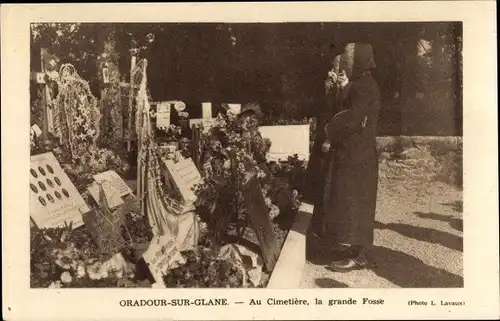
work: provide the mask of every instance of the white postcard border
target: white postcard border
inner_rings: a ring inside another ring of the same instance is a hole
[[[242,319],[325,319],[416,318],[499,318],[498,207],[496,46],[495,1],[411,1],[407,2],[273,3],[97,4],[1,5],[2,133],[2,220],[3,294],[4,318],[8,320],[137,319],[231,320]],[[305,289],[301,290],[197,289],[69,289],[29,289],[29,170],[29,92],[29,23],[38,21],[79,22],[308,22],[417,21],[463,21],[464,105],[464,289]],[[266,306],[256,307],[234,304],[224,307],[120,307],[120,300],[171,298],[227,298],[230,302],[272,298],[286,299],[292,297],[313,301],[315,297],[325,300],[332,298],[383,298],[386,303],[382,306]],[[412,300],[428,300],[467,301],[464,307],[409,307],[407,301]]]

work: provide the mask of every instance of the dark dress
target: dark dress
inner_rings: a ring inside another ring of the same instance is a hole
[[[325,127],[335,114],[342,110],[343,102],[346,98],[350,85],[345,88],[341,89],[334,87],[326,93],[324,105],[323,109],[316,115],[317,120],[315,136],[306,172],[303,188],[303,196],[305,201],[314,205],[314,213],[311,225],[311,232],[321,236],[323,228],[323,200],[325,192],[325,185],[330,181],[327,177],[332,157],[332,153],[322,153],[322,145],[325,141],[326,137]]]
[[[305,179],[302,193],[305,201],[317,206],[320,204],[323,197],[325,178],[325,169],[324,167],[326,155],[322,152],[322,145],[326,138],[326,134],[324,128],[328,123],[337,111],[336,108],[339,93],[338,93],[337,88],[334,88],[326,93],[324,107],[316,114],[316,128],[314,140],[306,171]]]
[[[378,180],[378,158],[376,144],[377,125],[380,106],[380,95],[379,88],[369,70],[374,67],[372,48],[368,45],[357,44],[353,53],[353,67],[349,73],[351,81],[342,104],[343,112],[336,114],[328,124],[328,136],[332,146],[331,154],[324,188],[323,203],[323,223],[327,232],[326,238],[335,243],[355,245],[369,247],[373,245],[373,238]]]

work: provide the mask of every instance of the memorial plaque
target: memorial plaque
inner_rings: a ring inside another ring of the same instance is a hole
[[[198,125],[202,127],[204,133],[206,133],[209,131],[213,124],[215,120],[215,118],[207,119],[199,118],[189,119],[189,125],[191,129],[193,126],[194,125]]]
[[[106,181],[110,182],[109,189],[117,190],[121,198],[127,195],[132,194],[132,190],[130,188],[122,178],[114,171],[110,170],[105,172],[100,173],[93,176],[94,180],[98,183],[104,183],[102,182]]]
[[[31,128],[33,132],[35,135],[35,137],[40,137],[42,135],[42,131],[38,125],[36,124],[34,124]]]
[[[244,202],[247,213],[248,220],[251,228],[255,234],[259,243],[267,268],[270,272],[274,268],[280,252],[278,245],[277,238],[274,232],[268,213],[268,209],[261,191],[260,184],[256,175],[254,174],[249,179],[244,186],[243,195],[244,193]]]
[[[120,191],[115,188],[109,181],[103,181],[102,184],[103,191],[105,195],[106,201],[110,209],[112,209],[124,203],[123,199],[121,198]],[[99,204],[99,183],[95,182],[87,188],[94,200]]]
[[[184,102],[180,101],[176,101],[174,104],[174,108],[177,112],[181,112],[185,110],[186,108],[186,104]]]
[[[163,279],[163,275],[165,275],[170,268],[176,267],[177,263],[184,263],[185,260],[178,248],[176,239],[169,235],[164,235],[162,236],[155,236],[151,242],[149,248],[144,252],[143,257],[147,265],[156,282],[159,284],[165,285]]]
[[[34,80],[39,84],[45,84],[45,78],[46,74],[43,72],[32,72],[32,77],[31,75],[32,80]]]
[[[173,181],[177,189],[185,202],[189,202],[197,200],[193,190],[195,185],[199,183],[201,179],[201,176],[199,172],[191,158],[187,158],[175,163],[171,160],[163,160],[166,166],[169,174]]]
[[[309,160],[310,129],[308,124],[305,125],[288,125],[266,126],[260,126],[259,131],[263,138],[269,138],[272,144],[268,156],[268,160],[287,160],[288,156],[292,156],[296,153],[301,160]]]
[[[171,113],[171,103],[169,102],[163,102],[157,105],[156,116],[156,127],[161,129],[168,128],[170,125]]]
[[[212,104],[209,102],[205,102],[203,103],[202,104],[202,118],[205,119],[212,119]]]
[[[30,181],[30,215],[39,228],[48,228],[63,227],[72,223],[73,228],[83,225],[82,215],[90,211],[90,209],[69,178],[63,170],[52,152],[31,156]]]

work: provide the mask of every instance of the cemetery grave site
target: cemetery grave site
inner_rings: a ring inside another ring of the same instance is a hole
[[[212,117],[213,105],[209,102],[201,104],[203,118],[188,120],[185,103],[181,101],[154,102],[149,95],[147,84],[148,61],[134,57],[130,83],[118,87],[121,93],[129,95],[129,105],[113,105],[109,114],[102,114],[98,105],[104,105],[114,89],[107,63],[103,65],[103,98],[99,102],[91,93],[87,83],[71,64],[62,64],[59,69],[34,73],[33,82],[45,91],[39,107],[43,109],[42,123],[32,125],[30,182],[31,194],[31,287],[266,287],[300,203],[298,188],[302,180],[309,149],[309,125],[285,126],[265,126],[261,132],[258,125],[259,106],[254,104],[226,104],[219,106],[217,115]],[[137,157],[135,168],[126,162],[127,154],[120,154],[111,148],[99,147],[100,135],[109,128],[106,124],[118,119],[122,121],[111,125],[113,132],[108,134],[118,142],[125,131],[127,151]],[[282,137],[281,127],[291,135],[301,136],[291,148],[272,147],[272,137]],[[44,67],[55,66],[57,58],[45,52],[42,56]],[[180,126],[171,123],[172,112],[182,119]],[[192,135],[185,135],[189,128]]]
[[[32,64],[31,90],[32,94],[31,118],[30,208],[31,226],[30,286],[34,288],[131,287],[150,288],[189,288],[327,287],[318,283],[320,278],[332,286],[345,283],[351,286],[363,285],[364,275],[356,274],[357,280],[333,280],[336,276],[310,262],[306,265],[305,239],[312,210],[311,206],[301,202],[301,190],[315,128],[314,118],[274,125],[262,122],[263,111],[259,103],[240,101],[216,102],[210,99],[193,106],[180,96],[176,100],[158,101],[152,95],[150,73],[156,73],[165,66],[153,65],[141,52],[140,46],[130,46],[129,55],[120,57],[127,65],[127,75],[121,74],[112,36],[105,39],[103,52],[89,52],[98,63],[94,71],[99,82],[99,95],[75,66],[81,66],[67,58],[61,60],[57,51],[41,48]],[[416,202],[424,201],[432,192],[426,192],[437,178],[444,189],[461,184],[461,140],[424,142],[413,140],[407,144],[382,139],[379,143],[381,159],[379,190],[381,224],[388,229],[397,217],[393,205],[400,199]],[[452,253],[456,270],[461,274],[461,254]],[[461,192],[457,187],[450,201],[460,202]],[[450,233],[461,239],[461,232],[455,229]],[[379,231],[386,241],[391,235]]]

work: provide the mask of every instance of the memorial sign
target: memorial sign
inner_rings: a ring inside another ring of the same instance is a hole
[[[272,144],[268,154],[268,160],[286,160],[290,156],[297,154],[300,159],[305,160],[309,160],[310,129],[308,124],[304,125],[287,125],[265,126],[260,126],[259,131],[263,138],[267,138],[271,140]]]
[[[72,223],[73,228],[83,225],[82,215],[90,211],[90,209],[58,162],[52,152],[31,156],[30,181],[30,215],[35,223],[40,228],[48,228],[63,227]]]
[[[40,137],[42,135],[42,131],[38,125],[36,124],[34,124],[31,128],[31,129],[33,132],[35,136],[36,137]]]
[[[106,181],[107,181],[111,184],[109,184],[109,189],[113,189],[119,192],[120,197],[123,197],[127,195],[132,194],[132,190],[130,188],[122,178],[114,171],[110,170],[105,172],[100,173],[93,176],[94,180],[98,183],[102,183]]]
[[[192,128],[194,124],[195,125],[202,127],[204,133],[207,133],[210,129],[215,121],[215,118],[207,119],[199,118],[189,119],[189,124],[190,128]]]
[[[112,209],[124,203],[123,199],[122,199],[119,191],[108,181],[103,181],[102,184],[95,182],[90,186],[87,189],[96,202],[99,203],[99,193],[100,190],[98,185],[102,185],[103,190],[107,204]]]
[[[212,104],[209,102],[205,102],[203,103],[202,104],[202,118],[205,119],[212,119]]]
[[[171,160],[164,160],[168,173],[172,179],[178,191],[185,202],[191,202],[196,200],[196,196],[193,189],[194,189],[195,185],[199,183],[201,179],[201,176],[199,172],[191,158],[187,158],[175,163]]]
[[[186,261],[180,252],[177,246],[177,243],[175,238],[169,235],[164,235],[162,236],[155,236],[152,240],[148,249],[144,252],[143,257],[157,284],[165,285],[163,279],[163,275],[165,275],[169,269],[176,267],[178,263],[182,264]]]
[[[171,110],[171,103],[169,102],[162,102],[157,105],[156,116],[156,127],[160,129],[168,128],[170,126]]]
[[[174,107],[177,112],[181,112],[185,110],[186,108],[186,104],[184,102],[180,101],[176,101],[174,104]]]
[[[247,215],[250,226],[257,238],[264,258],[267,269],[270,271],[274,268],[280,252],[278,245],[277,238],[272,227],[268,213],[268,209],[261,191],[260,184],[256,175],[255,174],[250,176],[244,185],[243,193],[244,195],[244,204],[247,211]]]

